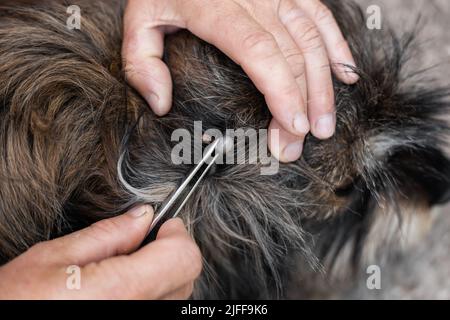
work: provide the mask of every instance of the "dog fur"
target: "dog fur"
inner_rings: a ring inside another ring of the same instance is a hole
[[[271,176],[260,176],[260,164],[216,165],[180,214],[204,255],[204,272],[196,284],[194,298],[300,298],[330,297],[330,287],[342,293],[369,264],[380,264],[421,239],[431,226],[431,207],[448,200],[450,185],[450,161],[443,151],[448,141],[449,128],[443,117],[449,110],[449,90],[420,80],[419,76],[401,72],[412,51],[414,32],[399,37],[391,30],[367,30],[362,10],[350,2],[324,1],[334,14],[355,55],[360,81],[351,87],[334,79],[337,113],[337,131],[333,138],[322,142],[308,135],[302,158],[293,164],[280,164],[279,174]],[[167,37],[165,58],[174,79],[174,101],[171,113],[161,118],[154,115],[143,100],[126,82],[121,55],[123,1],[76,1],[83,11],[81,30],[67,30],[66,6],[55,0],[25,5],[0,4],[0,262],[6,263],[35,244],[83,228],[96,221],[122,213],[137,203],[160,204],[186,175],[191,166],[172,164],[170,155],[174,144],[170,138],[174,129],[185,128],[192,131],[194,121],[201,121],[204,129],[266,128],[271,117],[264,99],[241,69],[218,50],[185,31]],[[123,178],[133,188],[127,188],[118,176],[118,162]]]

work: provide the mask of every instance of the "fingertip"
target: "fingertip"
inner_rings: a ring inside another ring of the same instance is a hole
[[[171,99],[166,97],[162,99],[160,97],[157,93],[150,92],[145,98],[146,101],[149,106],[156,115],[161,117],[162,116],[166,115],[170,110],[171,103]]]
[[[298,136],[294,135],[287,131],[281,128],[280,124],[274,119],[273,119],[269,127],[269,148],[273,156],[281,162],[286,163],[297,161],[301,157],[303,150],[304,136],[306,135]]]
[[[296,141],[288,144],[284,147],[280,161],[285,163],[297,161],[301,156],[303,151],[303,140],[299,140],[301,141]]]
[[[154,113],[159,116],[163,116],[169,112],[172,104],[172,81],[169,69],[162,61],[156,58],[151,58],[143,61],[134,62],[134,64],[130,63],[126,70],[127,80],[139,93],[145,100]]]
[[[128,214],[132,217],[139,218],[145,215],[148,215],[149,217],[153,217],[154,211],[152,206],[148,205],[141,205],[133,208],[129,211],[128,210]]]
[[[310,130],[310,125],[306,114],[302,112],[297,112],[294,117],[293,122],[293,126],[295,130],[298,135],[303,136],[307,134]]]
[[[346,80],[344,80],[345,83],[351,85],[351,84],[355,84],[359,79],[360,78],[358,74],[354,71],[353,70],[345,74]]]
[[[162,60],[163,50],[164,46],[163,42],[164,38],[164,33],[161,28],[155,28],[147,29],[140,26],[128,26],[128,30],[125,32],[122,50],[122,55],[124,59],[124,69],[127,81],[146,101],[149,106],[156,115],[162,116],[169,112],[172,102],[172,80],[169,68]]]
[[[157,237],[157,239],[165,238],[177,235],[187,235],[187,231],[185,226],[183,220],[179,218],[172,218],[174,219],[170,219],[163,224],[158,232]]]
[[[266,101],[272,114],[274,123],[277,126],[271,129],[278,129],[289,132],[293,136],[305,136],[310,130],[310,126],[307,113],[307,107],[302,98],[300,91],[295,91],[294,93],[290,95],[266,97]]]
[[[164,224],[167,226],[173,228],[181,228],[185,229],[183,220],[181,218],[177,217],[175,218],[170,219]]]
[[[314,124],[312,131],[312,133],[316,138],[324,140],[324,139],[328,139],[334,135],[336,126],[336,117],[335,113],[328,113],[317,118],[317,119]]]
[[[351,63],[337,63],[333,64],[333,71],[337,78],[346,84],[350,85],[354,84],[359,80],[359,76],[355,69],[357,69],[354,62],[349,62]]]
[[[273,141],[273,133],[268,132],[270,133],[269,134],[268,147],[273,157],[274,157],[281,162],[280,157],[281,152],[280,151],[279,140],[277,140]]]
[[[165,241],[166,244],[170,244],[173,252],[178,252],[179,253],[178,257],[180,265],[185,265],[184,271],[188,274],[190,274],[189,278],[196,279],[201,272],[202,268],[202,256],[199,248],[192,237],[188,233],[183,221],[179,218],[174,218],[165,222],[161,227],[158,233],[156,243],[160,244]]]

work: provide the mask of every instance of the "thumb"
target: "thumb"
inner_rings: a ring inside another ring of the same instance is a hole
[[[52,252],[52,256],[57,257],[64,257],[64,261],[57,261],[64,264],[69,263],[81,266],[94,262],[98,262],[107,258],[134,252],[140,245],[147,233],[152,222],[154,213],[152,207],[148,205],[142,205],[134,208],[127,213],[113,218],[102,220],[94,224],[89,227],[61,238],[56,239],[49,242],[49,248]]]
[[[126,77],[128,82],[142,95],[155,113],[160,116],[166,114],[170,109],[172,101],[172,82],[170,72],[168,68],[161,59],[162,59],[164,47],[164,36],[163,27],[159,27],[155,26],[149,27],[150,19],[143,9],[139,6],[141,2],[129,1],[124,19],[124,37],[122,51],[122,55],[124,59]]]

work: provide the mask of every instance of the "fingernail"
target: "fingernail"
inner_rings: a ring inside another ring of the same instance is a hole
[[[299,135],[305,135],[309,132],[310,128],[309,122],[305,114],[301,113],[297,113],[294,118],[294,123],[293,121],[294,128]]]
[[[352,84],[359,80],[359,76],[355,71],[356,67],[354,62],[351,62],[347,63],[340,63],[334,64],[334,71],[338,77],[347,84]]]
[[[153,93],[151,93],[146,100],[147,100],[147,102],[150,106],[153,111],[158,115],[161,115],[160,105],[159,103],[160,99],[159,96]]]
[[[336,114],[332,113],[323,116],[318,119],[315,125],[315,136],[318,138],[323,139],[327,139],[331,137],[334,134],[335,130],[335,115]]]
[[[138,218],[150,213],[153,214],[153,208],[149,205],[140,205],[142,206],[138,206],[132,209],[128,212],[129,215],[135,218]]]
[[[346,67],[345,66],[345,71],[344,71],[346,76],[349,80],[350,81],[354,83],[355,82],[358,80],[359,80],[359,76],[355,71],[356,67],[354,63],[348,63]]]
[[[284,160],[288,162],[292,162],[298,160],[300,157],[302,153],[303,149],[303,141],[298,141],[300,142],[295,142],[287,145],[284,150],[283,153]]]

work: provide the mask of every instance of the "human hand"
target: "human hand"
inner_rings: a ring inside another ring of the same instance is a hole
[[[149,206],[140,206],[132,210],[127,214],[98,222],[87,228],[61,238],[37,244],[20,256],[0,268],[0,299],[185,299],[191,295],[194,281],[201,272],[201,256],[198,248],[187,232],[181,220],[175,219],[166,222],[161,228],[155,241],[136,251],[145,237],[153,218],[153,209]],[[66,272],[67,268],[74,265],[80,267],[80,290],[72,290],[65,284],[69,276]]]
[[[163,0],[129,0],[125,15],[123,53],[128,81],[136,88],[147,101],[156,114],[163,115],[171,109],[172,83],[168,68],[162,61],[164,35],[183,27],[204,40],[216,46],[241,66],[264,96],[273,116],[269,129],[269,146],[273,155],[283,162],[296,161],[302,153],[304,137],[310,130],[316,138],[325,139],[334,135],[336,122],[331,67],[338,78],[349,85],[358,80],[358,76],[343,65],[355,66],[351,52],[331,12],[318,0]],[[279,142],[272,133],[273,129],[279,129]]]

